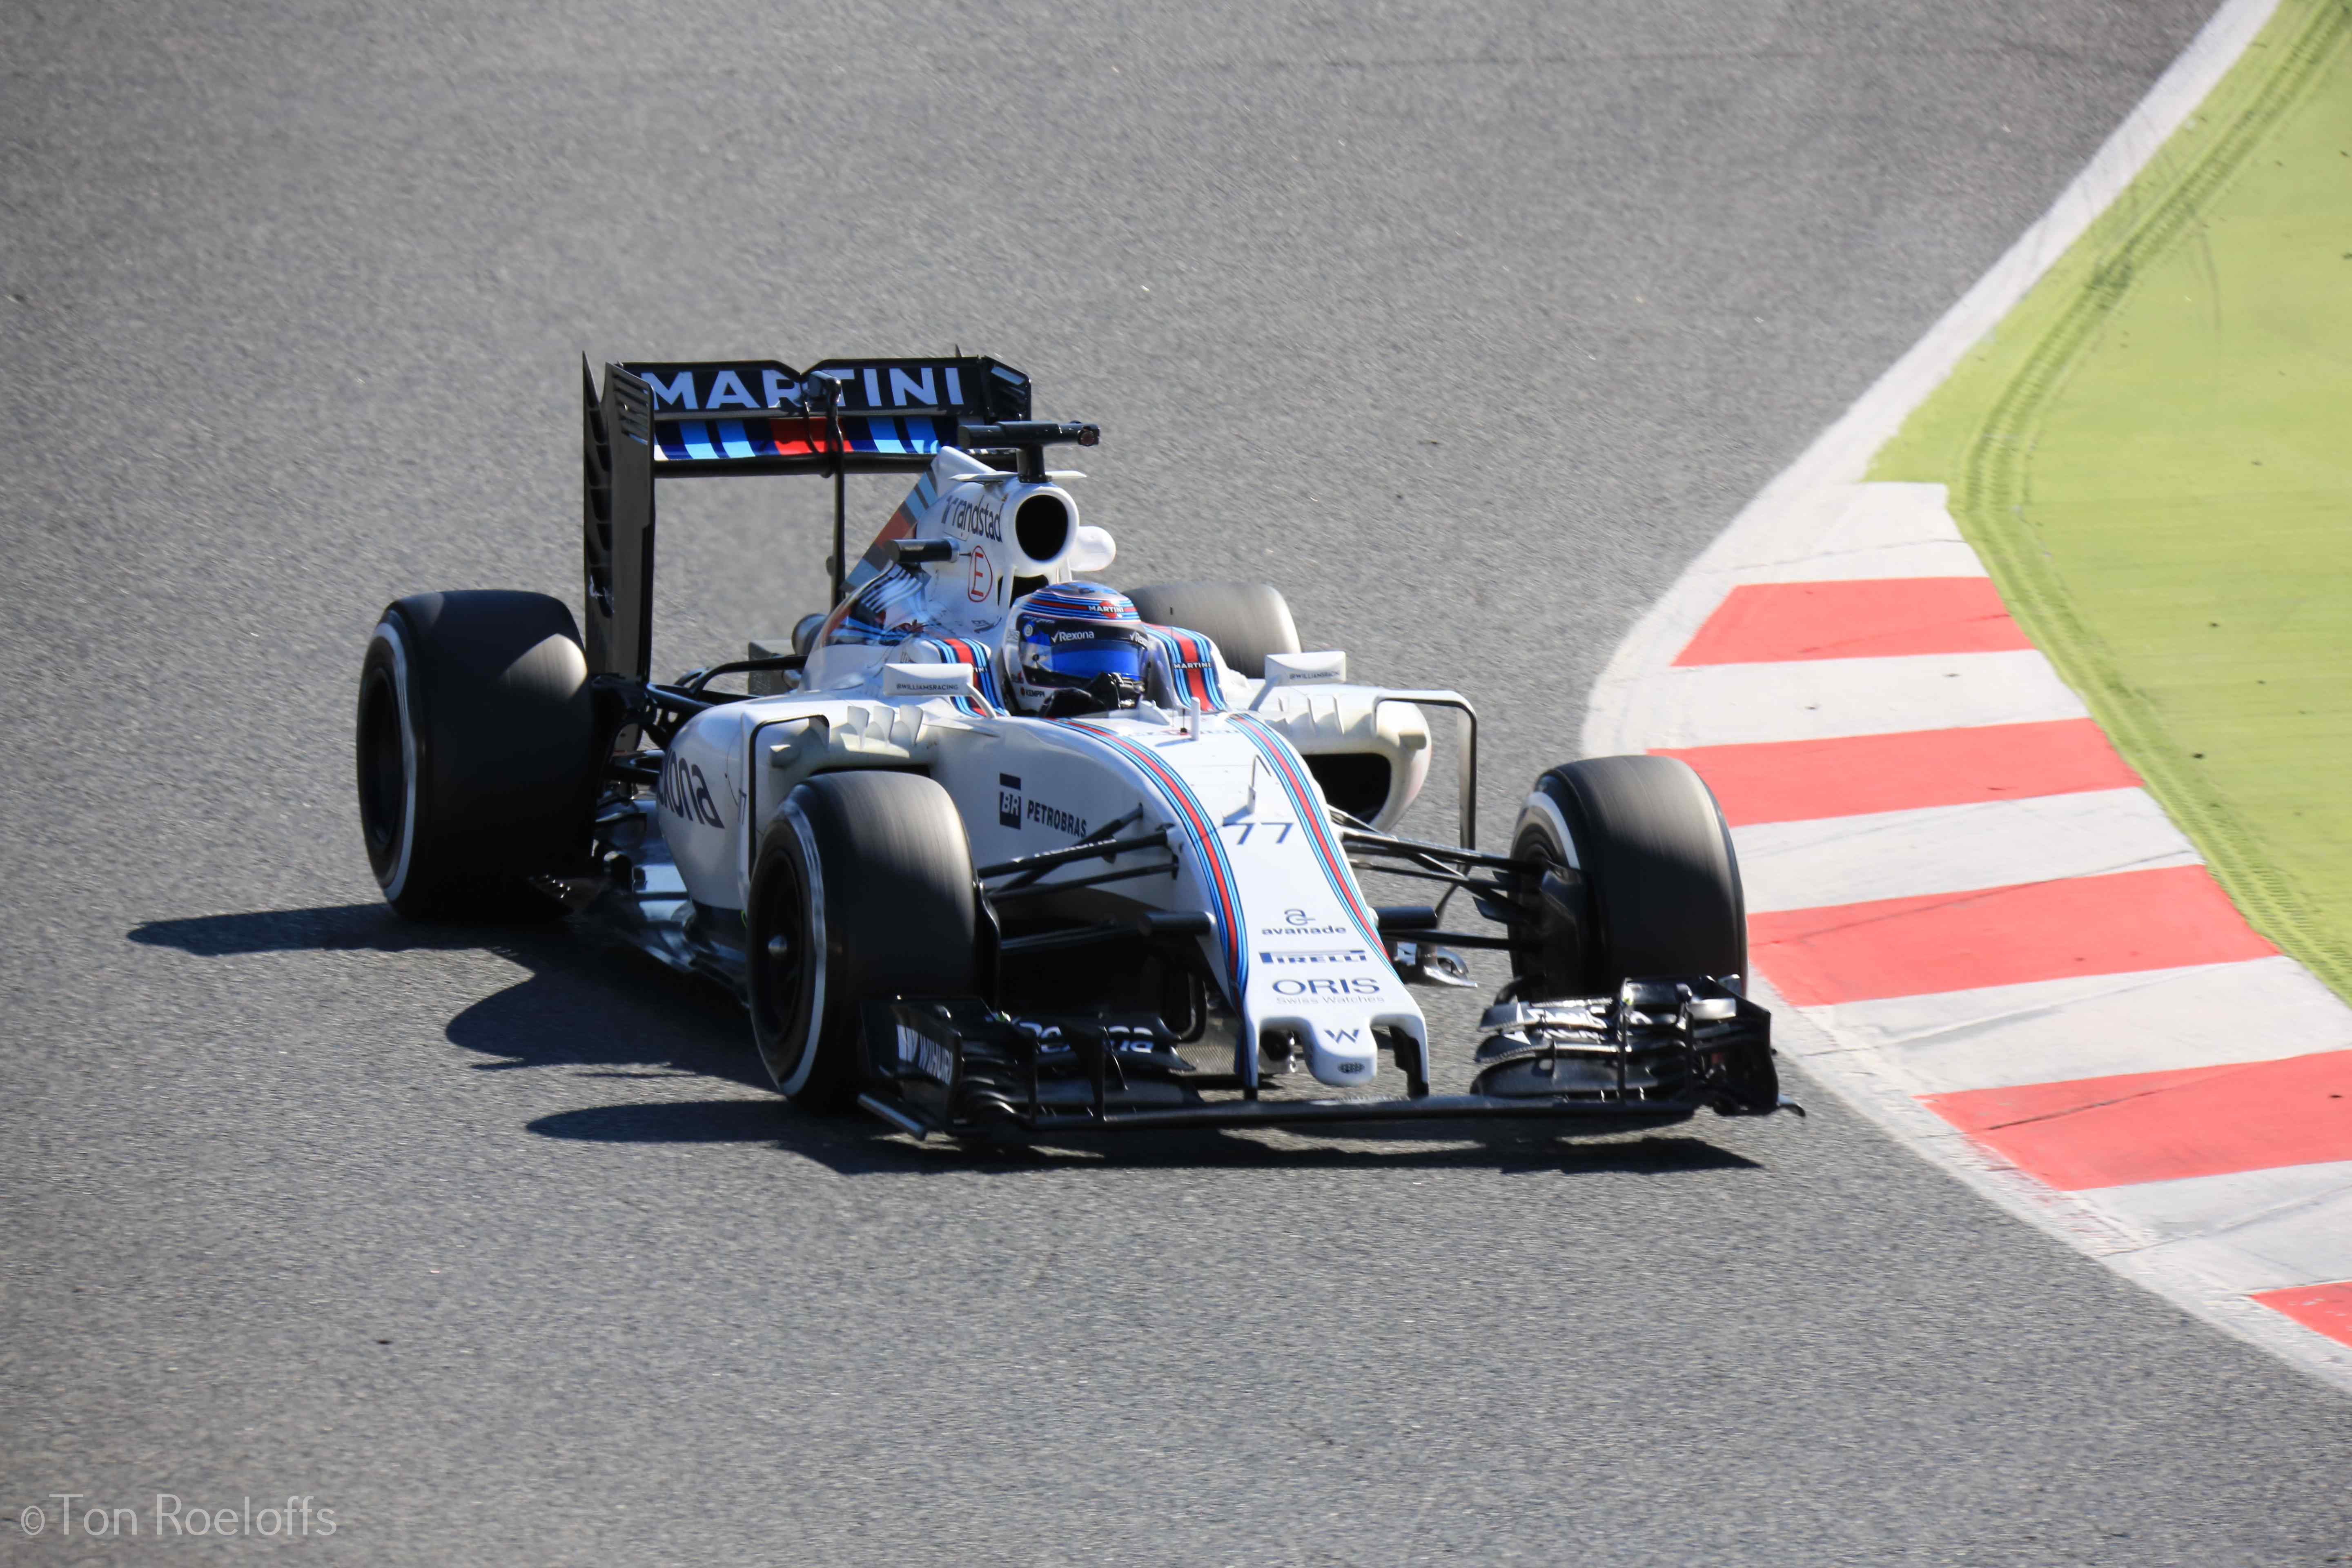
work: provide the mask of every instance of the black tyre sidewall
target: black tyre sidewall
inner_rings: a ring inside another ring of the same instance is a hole
[[[1518,996],[1527,1000],[1595,994],[1593,954],[1588,950],[1571,961],[1548,952],[1515,931],[1510,957]],[[1575,844],[1562,841],[1561,829],[1550,817],[1531,807],[1523,811],[1509,851],[1514,861],[1569,868],[1580,865],[1580,851]],[[1539,779],[1536,793],[1549,795],[1545,781]]]
[[[558,903],[531,890],[530,878],[569,868],[584,855],[597,779],[593,708],[575,623],[567,606],[547,595],[504,590],[415,595],[388,606],[372,635],[362,671],[357,758],[363,832],[372,868],[394,908],[412,918],[541,919],[561,911]],[[390,699],[397,706],[404,804],[399,831],[386,838],[370,829],[373,773],[386,738],[370,709]]]
[[[826,1108],[843,1098],[842,1074],[829,1070],[820,1076],[824,1044],[822,1028],[811,1035],[811,1009],[824,1005],[824,986],[832,977],[822,929],[824,871],[817,834],[806,819],[797,795],[782,806],[764,834],[754,864],[745,922],[749,1001],[756,1047],[777,1090],[812,1107]],[[766,951],[780,927],[800,953],[817,952],[815,968],[802,965],[788,978],[778,973]]]
[[[416,876],[419,827],[432,819],[426,796],[431,773],[425,755],[431,731],[420,710],[421,694],[412,653],[415,633],[395,605],[387,608],[371,637],[362,667],[356,745],[363,841],[376,881],[396,910],[410,918],[428,918],[438,912],[446,892],[431,876]],[[376,768],[393,765],[375,750],[387,743],[398,747],[399,797],[395,821],[377,821],[375,807],[394,803],[374,801]],[[372,704],[391,704],[389,734],[379,729]]]
[[[772,1082],[798,1105],[826,1110],[842,1109],[861,1088],[858,1045],[865,1003],[887,996],[943,997],[977,995],[981,988],[979,914],[968,841],[951,797],[935,781],[913,773],[852,772],[819,775],[797,787],[772,821],[755,859],[746,932],[754,1036]],[[795,952],[817,953],[815,972],[803,967],[790,994],[768,960],[768,942],[787,920]],[[812,942],[812,926],[822,928],[822,942]]]
[[[1557,858],[1580,868],[1588,891],[1589,927],[1580,994],[1608,994],[1629,976],[1747,974],[1745,901],[1733,842],[1718,805],[1699,776],[1680,760],[1654,755],[1587,759],[1548,771],[1537,783],[1537,792],[1555,807],[1573,843],[1553,846],[1559,829],[1532,802],[1514,832],[1513,857],[1523,858],[1539,837]]]

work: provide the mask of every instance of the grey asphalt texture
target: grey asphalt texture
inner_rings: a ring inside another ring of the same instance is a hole
[[[1489,842],[1538,769],[1574,754],[1582,695],[1620,634],[1737,509],[1913,341],[2045,205],[2203,20],[2197,0],[1424,5],[1283,0],[1108,13],[1094,6],[18,5],[0,32],[0,1559],[34,1563],[155,1552],[153,1494],[207,1508],[307,1496],[338,1525],[293,1550],[373,1563],[2283,1563],[2352,1560],[2352,1405],[2000,1214],[1801,1080],[1811,1121],[1704,1121],[1649,1138],[1213,1136],[978,1155],[790,1113],[765,1089],[730,1003],[562,932],[415,928],[380,908],[357,837],[348,746],[359,652],[383,603],[429,587],[577,588],[577,359],[985,350],[1035,375],[1042,414],[1101,421],[1081,501],[1121,542],[1114,581],[1248,574],[1281,584],[1309,637],[1391,680],[1459,685],[1486,713]],[[665,496],[659,663],[680,668],[784,627],[819,597],[823,486],[770,480]],[[140,1510],[138,1543],[63,1538],[52,1493]],[[180,1538],[177,1558],[264,1556],[282,1542]],[[860,483],[869,529],[896,498]]]

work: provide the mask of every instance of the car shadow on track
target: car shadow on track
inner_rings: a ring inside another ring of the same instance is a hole
[[[1185,1131],[1056,1139],[1049,1145],[971,1144],[939,1139],[918,1143],[859,1116],[816,1117],[795,1110],[768,1090],[740,1006],[717,986],[682,977],[634,951],[587,941],[562,927],[425,925],[405,921],[373,902],[148,921],[127,933],[129,941],[207,957],[301,952],[489,952],[530,972],[525,980],[467,1006],[446,1026],[451,1042],[488,1058],[476,1070],[569,1067],[580,1077],[614,1080],[720,1080],[760,1091],[755,1097],[680,1100],[667,1095],[562,1112],[526,1124],[537,1135],[585,1142],[763,1144],[812,1160],[843,1174],[963,1173],[1014,1174],[1086,1164],[1139,1168],[1381,1169],[1467,1167],[1513,1172],[1673,1173],[1758,1168],[1755,1162],[1690,1135],[1571,1137],[1538,1122],[1370,1126],[1328,1135]]]
[[[1202,1130],[1057,1137],[1049,1144],[969,1143],[948,1140],[916,1142],[856,1116],[814,1117],[775,1101],[714,1100],[593,1107],[540,1119],[530,1129],[546,1136],[591,1142],[710,1143],[765,1142],[814,1160],[842,1173],[1019,1173],[1082,1165],[1128,1169],[1229,1167],[1238,1169],[1407,1169],[1468,1167],[1512,1172],[1671,1173],[1760,1168],[1755,1161],[1690,1136],[1570,1138],[1525,1123],[1504,1129],[1465,1130],[1461,1124],[1357,1129],[1319,1137]]]
[[[278,952],[489,952],[530,972],[524,980],[464,1007],[445,1026],[449,1041],[488,1058],[474,1065],[484,1072],[531,1068],[572,1068],[583,1076],[616,1079],[716,1078],[767,1090],[740,1008],[717,986],[682,977],[635,951],[604,944],[561,925],[441,925],[406,921],[381,902],[251,912],[147,922],[127,932],[130,941],[210,958]]]

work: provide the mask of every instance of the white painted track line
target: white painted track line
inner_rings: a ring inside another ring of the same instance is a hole
[[[2001,886],[2202,862],[2194,848],[2145,790],[2121,789],[1738,827],[1733,833],[1750,914]]]

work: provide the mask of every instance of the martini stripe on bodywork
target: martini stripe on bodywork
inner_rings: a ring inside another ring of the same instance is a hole
[[[999,716],[1003,704],[997,689],[991,664],[982,649],[968,639],[943,636],[934,636],[924,640],[946,655],[942,661],[961,663],[972,670],[976,699],[959,696],[953,700],[961,710],[977,717],[991,718]]]
[[[1257,750],[1292,803],[1300,829],[1307,834],[1319,867],[1340,904],[1371,946],[1386,950],[1377,932],[1377,922],[1364,904],[1330,832],[1303,763],[1287,741],[1261,720],[1250,715],[1233,714],[1229,721]]]
[[[1207,640],[1183,629],[1145,623],[1145,629],[1168,662],[1171,678],[1181,685],[1180,695],[1189,699],[1192,706],[1199,711],[1223,711],[1226,707],[1215,671],[1215,661]]]
[[[1241,929],[1236,881],[1213,819],[1182,779],[1144,746],[1095,725],[1071,720],[1065,727],[1086,734],[1117,750],[1140,766],[1174,809],[1179,826],[1205,866],[1210,892],[1217,903],[1218,933],[1236,1001],[1245,993],[1248,947]]]

